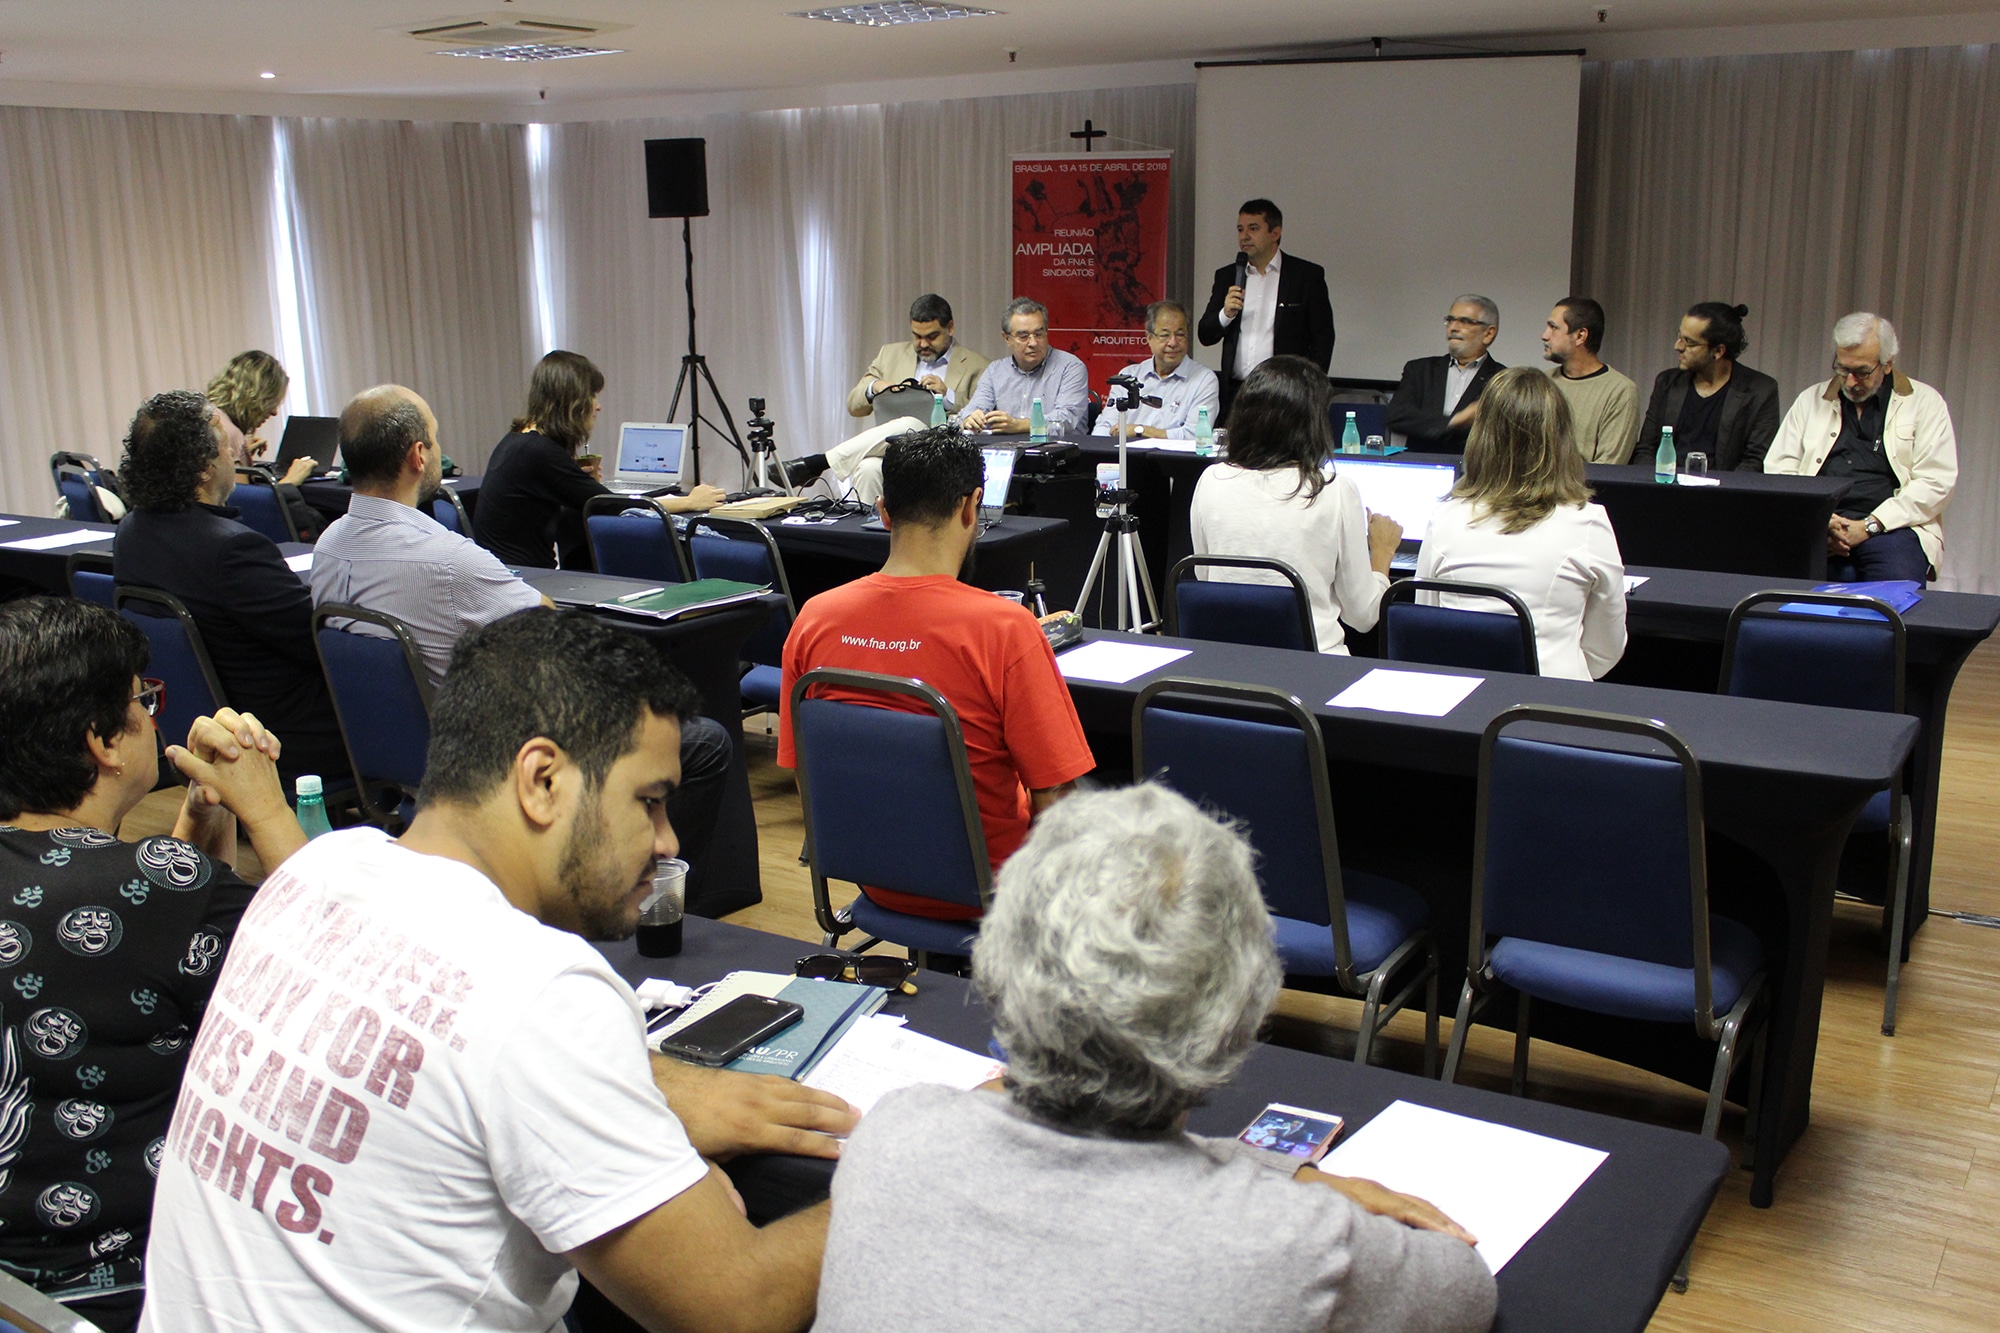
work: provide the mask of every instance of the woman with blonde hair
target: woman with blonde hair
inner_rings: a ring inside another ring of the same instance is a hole
[[[268,352],[252,349],[234,356],[209,383],[205,396],[241,431],[244,439],[235,459],[236,466],[260,465],[270,444],[256,433],[273,418],[289,387],[289,376],[279,361]],[[313,540],[326,521],[303,497],[296,487],[312,475],[317,462],[309,455],[294,459],[285,473],[276,479],[276,493],[292,514],[294,525],[304,540]]]
[[[1516,367],[1497,374],[1486,388],[1466,449],[1463,472],[1448,501],[1434,513],[1419,554],[1418,577],[1497,585],[1515,593],[1533,614],[1541,674],[1576,679],[1598,679],[1620,660],[1626,643],[1625,567],[1605,508],[1592,502],[1567,403],[1548,377],[1532,367]],[[1424,601],[1461,609],[1493,611],[1492,600],[1425,593]]]

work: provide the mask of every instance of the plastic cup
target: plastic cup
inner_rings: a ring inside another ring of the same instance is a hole
[[[1706,477],[1709,472],[1709,457],[1703,452],[1698,451],[1687,454],[1683,461],[1681,471],[1686,475],[1698,477]]]
[[[668,858],[657,861],[653,884],[653,893],[642,906],[636,933],[637,950],[642,957],[657,958],[677,956],[682,951],[687,863],[677,858]]]
[[[1383,454],[1386,449],[1386,441],[1384,436],[1377,434],[1370,434],[1364,441],[1364,453],[1373,454]]]
[[[1025,604],[1025,595],[1022,591],[1010,590],[995,590],[995,595],[1017,604]]]

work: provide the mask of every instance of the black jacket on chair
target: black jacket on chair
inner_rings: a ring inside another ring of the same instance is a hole
[[[1324,369],[1329,366],[1337,338],[1323,267],[1284,251],[1281,261],[1273,337],[1273,355],[1300,355]],[[1235,263],[1217,269],[1211,295],[1197,327],[1200,344],[1207,347],[1221,341],[1223,349],[1218,375],[1220,382],[1220,414],[1226,416],[1235,386],[1235,357],[1241,318],[1224,326],[1219,317],[1229,289],[1237,283]]]
[[[1773,377],[1737,363],[1733,368],[1717,425],[1715,450],[1711,460],[1711,469],[1758,471],[1780,427],[1779,385]],[[1650,462],[1663,426],[1677,424],[1692,383],[1692,372],[1671,368],[1656,376],[1633,460]]]
[[[1400,384],[1385,413],[1385,424],[1390,431],[1404,435],[1411,451],[1463,454],[1470,426],[1452,427],[1449,419],[1463,407],[1478,400],[1492,377],[1506,367],[1489,354],[1479,367],[1458,403],[1443,403],[1451,357],[1445,355],[1409,360],[1403,370]]]

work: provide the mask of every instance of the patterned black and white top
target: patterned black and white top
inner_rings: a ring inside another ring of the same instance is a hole
[[[0,824],[0,1266],[59,1300],[105,1295],[141,1287],[155,1177],[193,1036],[253,887],[188,844],[166,836],[129,844],[93,827],[31,832]]]

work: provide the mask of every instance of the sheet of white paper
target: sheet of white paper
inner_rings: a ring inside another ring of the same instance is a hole
[[[1122,684],[1159,669],[1189,654],[1191,650],[1099,640],[1070,649],[1057,656],[1059,668],[1066,679]]]
[[[288,568],[298,573],[304,573],[311,569],[313,561],[313,552],[307,552],[288,557],[284,560]]]
[[[803,1081],[806,1085],[841,1096],[866,1115],[881,1097],[899,1088],[921,1084],[940,1084],[967,1090],[1000,1075],[1004,1067],[986,1055],[970,1052],[905,1028],[900,1020],[871,1016],[855,1023]]]
[[[1707,486],[1712,487],[1720,485],[1720,479],[1710,476],[1697,476],[1684,473],[1676,475],[1676,484],[1684,486]]]
[[[1637,576],[1628,574],[1623,576],[1625,592],[1629,593],[1649,581],[1650,576]]]
[[[21,520],[9,518],[0,518],[0,527],[16,525]]]
[[[1198,442],[1191,440],[1166,439],[1168,440],[1149,440],[1141,442],[1133,442],[1127,447],[1143,447],[1154,450],[1181,453],[1194,454],[1198,452]]]
[[[1326,702],[1331,706],[1439,717],[1446,715],[1481,684],[1483,678],[1376,668]]]
[[[110,540],[114,534],[88,529],[78,529],[3,543],[9,549],[36,551],[58,549],[63,547]]]
[[[1545,1225],[1608,1156],[1606,1152],[1397,1100],[1321,1161],[1321,1171],[1373,1180],[1390,1189],[1428,1200],[1479,1239],[1477,1252],[1495,1274]]]

